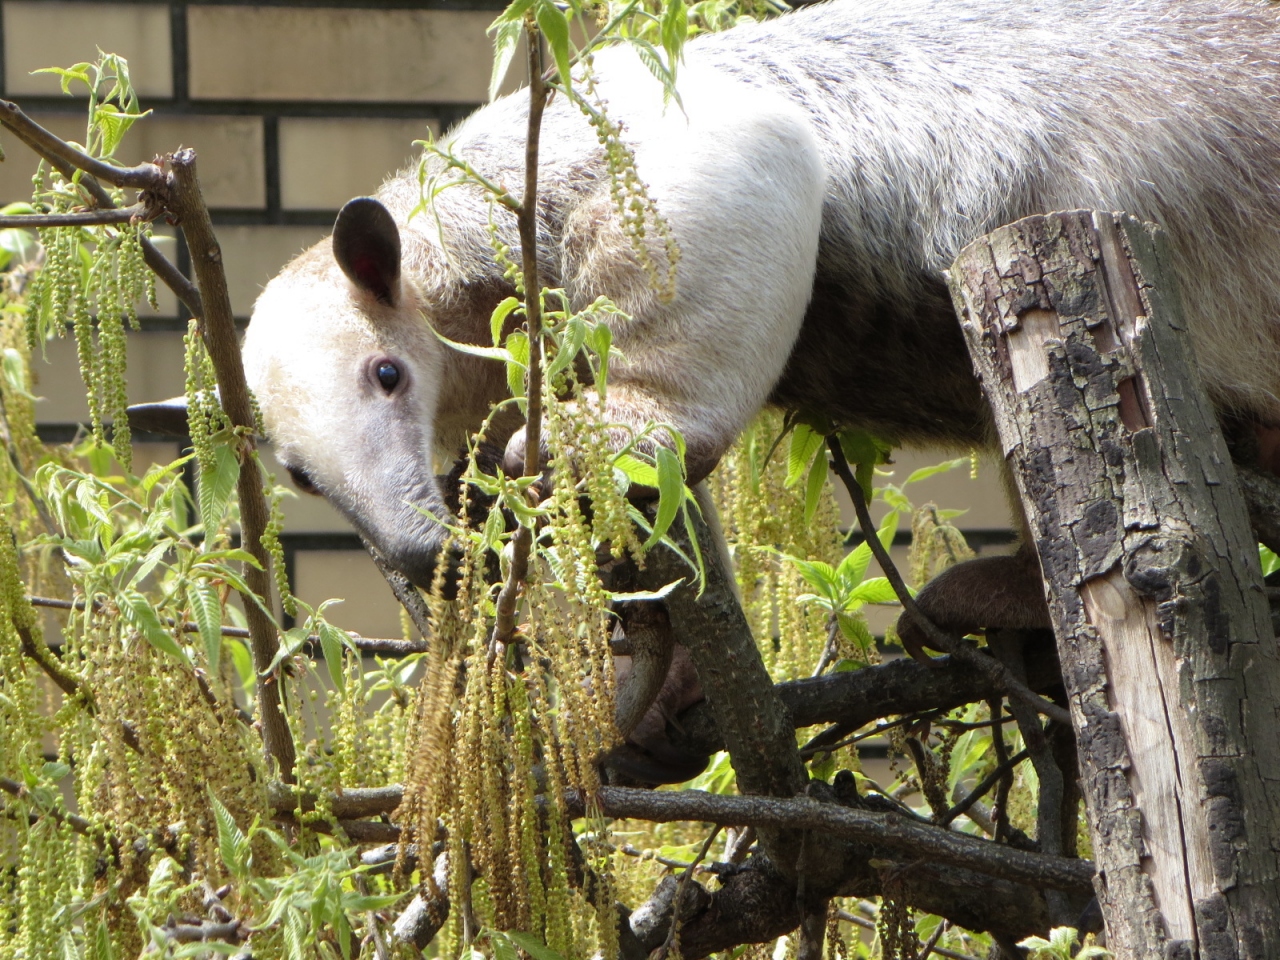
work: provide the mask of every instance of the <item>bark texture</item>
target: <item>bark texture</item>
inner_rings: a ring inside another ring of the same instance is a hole
[[[1280,666],[1245,505],[1211,406],[1197,376],[1160,229],[1120,215],[1076,211],[1029,218],[995,231],[963,250],[949,273],[953,296],[976,370],[992,406],[1003,452],[1016,480],[1040,557],[1076,734],[1109,947],[1121,958],[1280,958]]]

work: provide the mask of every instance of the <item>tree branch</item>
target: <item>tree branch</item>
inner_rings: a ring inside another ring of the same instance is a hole
[[[595,798],[603,815],[657,822],[692,821],[738,826],[801,828],[868,844],[903,854],[1039,887],[1049,887],[1077,893],[1092,893],[1093,864],[1087,861],[1047,855],[1016,849],[945,829],[895,813],[850,808],[805,797],[782,798],[709,794],[702,791],[650,791],[632,788],[604,786]]]
[[[163,210],[151,204],[138,203],[129,207],[108,209],[95,209],[54,214],[0,215],[0,228],[39,228],[65,226],[111,225],[128,223],[134,220],[147,221],[159,216]]]
[[[200,328],[217,376],[220,402],[240,436],[238,488],[243,546],[258,563],[244,565],[243,576],[250,591],[265,600],[271,598],[271,558],[262,542],[269,515],[257,460],[252,454],[257,426],[245,378],[221,254],[198,183],[195,151],[185,148],[171,155],[172,181],[169,203],[180,221],[205,306]],[[293,740],[283,713],[283,688],[271,668],[279,646],[275,625],[253,596],[244,596],[244,605],[257,681],[257,693],[265,750],[285,781],[292,781],[295,753]]]
[[[833,734],[818,734],[806,747],[830,749],[847,733],[883,717],[939,709],[948,710],[997,695],[1000,689],[986,674],[952,657],[940,657],[927,666],[906,657],[854,671],[780,683],[775,686],[776,694],[796,729],[823,723],[835,725]],[[678,730],[670,728],[672,742],[684,753],[709,755],[724,748],[725,742],[708,703],[702,702],[687,709],[678,716]],[[1030,685],[1041,690],[1061,684],[1053,647],[1038,645],[1026,652]],[[724,638],[723,627],[717,629],[716,640]]]
[[[425,652],[427,648],[427,639],[431,634],[431,621],[429,608],[418,589],[401,573],[389,565],[375,546],[366,538],[361,536],[361,541],[374,563],[393,593],[423,638],[420,645],[422,649],[410,652]]]
[[[1070,725],[1070,715],[1066,710],[1038,696],[1014,677],[1004,665],[963,642],[957,642],[931,622],[919,608],[875,532],[862,488],[850,470],[838,440],[832,437],[827,440],[833,467],[849,492],[867,543],[907,614],[929,638],[930,644],[981,670],[1004,691],[1033,707],[1036,711],[1064,724]]]
[[[542,78],[541,35],[531,20],[527,19],[525,24],[530,80],[530,101],[525,150],[525,179],[524,192],[517,211],[517,218],[521,246],[525,312],[530,353],[526,379],[525,476],[538,476],[540,469],[542,414],[542,333],[541,292],[537,240],[537,215],[538,159],[542,116],[549,92]],[[521,524],[514,534],[512,560],[507,580],[498,594],[491,646],[510,642],[516,628],[516,610],[520,593],[528,574],[528,563],[533,541],[533,527]]]
[[[36,153],[51,164],[69,181],[78,169],[87,169],[70,160],[68,156],[86,156],[35,123],[14,103],[0,99],[0,123],[7,127]],[[145,262],[191,312],[197,319],[203,316],[202,300],[195,285],[181,273],[173,263],[163,256],[150,239],[143,237],[140,242]],[[115,203],[94,176],[82,176],[78,182],[100,210],[115,210]],[[154,165],[148,164],[133,170],[149,167],[159,171]],[[95,165],[101,162],[88,157]],[[159,183],[150,185],[158,189]]]
[[[38,153],[51,161],[60,161],[64,165],[82,170],[94,177],[120,187],[130,187],[142,190],[163,189],[167,180],[160,167],[152,163],[146,163],[133,167],[121,167],[93,157],[63,141],[31,119],[15,103],[0,99],[0,122],[13,131],[16,136]]]

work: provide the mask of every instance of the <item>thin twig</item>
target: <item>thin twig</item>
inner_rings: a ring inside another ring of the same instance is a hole
[[[32,121],[16,104],[0,100],[0,122],[11,130],[36,153],[51,164],[68,180],[72,179],[78,166],[68,160],[68,153],[83,155]],[[203,317],[202,299],[196,286],[187,278],[157,249],[149,238],[141,237],[140,243],[146,263],[197,319]],[[92,175],[80,177],[78,184],[90,197],[98,208],[105,210],[115,209],[115,204],[109,194]],[[150,164],[144,166],[159,170]]]
[[[40,808],[40,812],[44,813],[61,822],[65,822],[77,833],[84,835],[92,834],[92,825],[85,819],[77,815],[54,808]],[[30,792],[23,784],[5,777],[0,777],[0,790],[20,799],[32,799]]]
[[[833,752],[839,749],[882,734],[892,729],[913,724],[925,720],[933,722],[933,716],[940,712],[935,710],[901,717],[893,721],[878,725],[871,729],[828,745],[820,740],[826,735],[827,731],[814,737],[810,742],[800,749],[801,756],[810,756],[823,752]]]
[[[927,960],[931,953],[935,952],[937,947],[938,942],[943,934],[949,928],[949,921],[941,920],[936,927],[929,939],[924,945],[922,950],[919,955],[918,960]]]
[[[430,611],[421,593],[402,573],[391,566],[372,542],[361,535],[361,541],[384,579],[422,637],[423,653],[426,648],[426,638],[431,635],[431,622]]]
[[[82,170],[96,178],[120,187],[130,187],[142,190],[161,188],[165,185],[165,174],[155,163],[145,163],[132,167],[116,166],[85,153],[62,140],[32,120],[15,103],[0,99],[0,121],[33,149],[50,160],[58,159],[68,166]]]
[[[1007,806],[1009,794],[1013,785],[1013,775],[1011,766],[1003,776],[998,787],[995,800],[993,839],[999,842],[1003,841],[1008,828]],[[998,765],[1003,766],[1008,762],[1009,756],[1003,733],[1003,700],[999,696],[989,700],[989,709],[993,718],[997,718],[993,726],[992,735],[992,742]]]
[[[254,455],[256,420],[243,368],[221,251],[198,182],[195,151],[184,149],[171,154],[170,208],[178,215],[206,310],[199,327],[217,378],[220,402],[239,438],[237,453],[241,464],[236,486],[240,504],[242,545],[256,562],[243,564],[243,576],[247,587],[243,607],[251,635],[250,645],[257,681],[257,696],[265,753],[276,765],[282,779],[291,781],[296,757],[295,745],[283,711],[284,690],[273,667],[280,644],[272,618],[259,605],[259,598],[269,603],[272,595],[271,558],[262,541],[270,517],[258,461]]]
[[[874,931],[878,928],[874,921],[843,910],[836,910],[836,917],[840,920],[850,923],[863,929]],[[978,958],[935,945],[931,948],[933,953],[948,960],[978,960]]]
[[[706,856],[711,845],[721,829],[721,825],[716,825],[709,833],[693,861],[684,870],[678,882],[673,901],[671,922],[664,942],[659,949],[650,954],[651,960],[664,960],[677,945],[679,932],[681,924],[680,911],[685,892],[691,880],[695,868]]]
[[[994,770],[974,787],[972,791],[943,814],[936,821],[939,826],[947,826],[959,816],[964,814],[994,786],[1009,774],[1017,765],[1030,756],[1028,750],[1024,749],[1012,757],[1006,759]]]
[[[517,214],[522,254],[522,275],[524,290],[524,309],[527,325],[530,355],[527,369],[525,451],[524,475],[537,477],[541,468],[540,459],[542,407],[542,337],[541,294],[537,240],[537,216],[538,160],[541,122],[548,95],[548,89],[542,77],[541,35],[529,20],[526,25],[530,83],[530,102],[525,151],[525,186]],[[521,589],[527,577],[529,558],[533,541],[533,527],[521,524],[513,538],[513,555],[508,577],[499,594],[496,604],[495,624],[490,645],[491,657],[498,645],[509,643],[516,630],[516,610]]]
[[[907,614],[926,635],[931,645],[982,671],[994,684],[1030,707],[1054,720],[1070,726],[1071,720],[1068,711],[1034,693],[995,658],[986,655],[962,641],[958,642],[931,622],[919,607],[875,532],[864,492],[851,471],[837,437],[829,437],[828,442],[833,467],[849,492],[867,543]]]
[[[74,226],[113,225],[128,223],[134,220],[147,221],[160,215],[161,209],[152,204],[138,203],[128,207],[109,209],[96,209],[50,214],[0,215],[0,228],[26,228],[33,229],[51,227]]]

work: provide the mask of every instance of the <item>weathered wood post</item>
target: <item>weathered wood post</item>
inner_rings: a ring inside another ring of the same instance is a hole
[[[1280,659],[1263,595],[1255,544],[1223,439],[1192,362],[1191,350],[1162,231],[1122,215],[1076,211],[1028,218],[995,231],[964,249],[949,272],[952,292],[977,373],[992,406],[1004,456],[1017,482],[1043,568],[1076,735],[1109,948],[1120,958],[1280,958]]]

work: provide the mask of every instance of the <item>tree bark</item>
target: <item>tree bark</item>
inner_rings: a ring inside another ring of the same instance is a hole
[[[953,298],[1040,556],[1076,735],[1109,948],[1120,958],[1272,958],[1280,956],[1280,742],[1275,732],[1280,696],[1280,662],[1262,589],[1256,548],[1232,463],[1194,366],[1163,233],[1126,216],[1076,211],[1028,218],[993,232],[964,249],[949,272]]]

